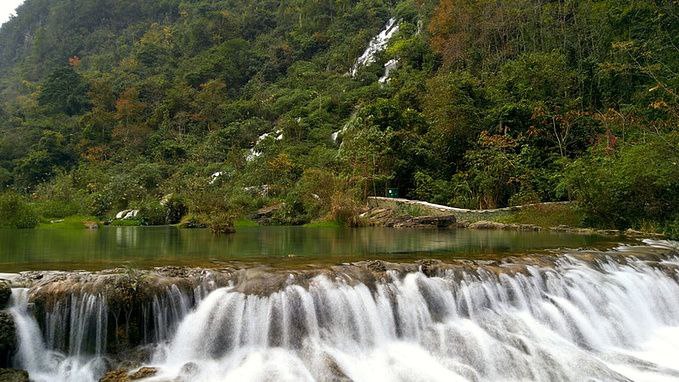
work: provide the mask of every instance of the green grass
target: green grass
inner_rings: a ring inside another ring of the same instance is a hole
[[[39,229],[86,229],[84,222],[88,221],[95,222],[99,223],[99,219],[93,216],[79,215],[72,215],[74,216],[69,216],[62,219],[43,219],[37,227]]]
[[[584,213],[578,210],[575,206],[571,205],[556,204],[554,205],[538,205],[524,208],[518,211],[511,212],[498,216],[494,220],[503,223],[528,224],[532,224],[547,228],[562,225],[566,225],[572,227],[582,227],[584,219]]]
[[[304,227],[311,228],[337,228],[341,227],[340,223],[334,220],[317,220],[319,221],[315,221],[305,224]]]
[[[257,222],[250,219],[239,219],[234,222],[234,227],[237,228],[243,228],[258,227],[259,225]]]

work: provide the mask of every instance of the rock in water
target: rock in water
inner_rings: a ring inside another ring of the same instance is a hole
[[[8,312],[0,311],[0,368],[9,366],[12,357],[16,351],[17,338],[16,337],[16,329],[13,318]],[[0,381],[6,381],[1,376]]]
[[[3,280],[0,280],[0,309],[4,309],[7,308],[11,295],[11,289],[10,284]]]
[[[138,370],[130,374],[130,379],[133,380],[138,380],[151,377],[156,375],[158,371],[156,368],[150,367],[143,367]]]
[[[141,380],[143,379],[152,377],[156,375],[158,371],[156,368],[150,367],[143,367],[138,370],[131,372],[126,371],[128,370],[120,369],[114,370],[107,373],[98,381],[100,382],[125,382]]]
[[[28,372],[24,370],[10,369],[0,369],[0,381],[7,382],[29,382],[29,376]]]

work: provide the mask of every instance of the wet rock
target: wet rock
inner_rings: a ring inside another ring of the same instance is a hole
[[[199,368],[197,364],[193,362],[188,362],[181,367],[179,374],[180,377],[185,378],[189,380],[194,377],[199,372]]]
[[[325,363],[332,376],[332,381],[337,382],[348,382],[352,379],[348,377],[337,363],[333,357],[328,354],[325,358]]]
[[[155,376],[158,372],[157,368],[149,367],[143,367],[135,371],[130,372],[124,369],[118,369],[111,371],[107,372],[102,378],[100,378],[99,382],[127,382],[140,380],[151,377]]]
[[[12,369],[0,369],[0,381],[7,382],[29,382],[29,376],[28,372],[24,370]]]
[[[4,308],[8,307],[9,302],[11,295],[11,289],[10,285],[7,281],[3,280],[0,280],[0,309],[4,309]]]
[[[129,375],[130,380],[138,380],[151,377],[156,375],[158,372],[157,368],[151,367],[143,367],[139,369],[130,374],[130,377]]]
[[[456,223],[456,217],[453,215],[446,215],[442,216],[424,216],[409,218],[401,222],[394,224],[394,228],[447,228]]]
[[[417,261],[420,267],[420,271],[430,277],[439,275],[441,269],[445,268],[445,264],[440,260],[428,259]]]
[[[265,270],[257,268],[240,270],[236,275],[235,282],[235,290],[246,294],[263,295],[269,295],[284,288],[285,286],[289,285],[293,277],[292,274],[269,272]]]
[[[11,314],[5,311],[0,311],[0,368],[9,366],[12,358],[16,351],[17,342],[16,333],[16,328]],[[4,379],[0,378],[0,382]]]
[[[128,374],[127,370],[117,369],[119,370],[115,370],[107,372],[103,377],[99,379],[99,382],[126,382],[130,380]]]

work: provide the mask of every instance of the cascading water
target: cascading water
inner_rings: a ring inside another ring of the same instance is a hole
[[[391,39],[399,30],[399,25],[395,18],[390,18],[383,30],[371,40],[367,48],[357,60],[351,69],[350,74],[352,77],[356,75],[359,69],[376,61],[375,58],[378,53],[384,50]]]
[[[158,327],[168,328],[165,333],[155,328],[155,349],[147,363],[159,370],[149,381],[311,381],[315,380],[392,381],[645,381],[679,380],[679,367],[674,356],[679,353],[679,258],[671,255],[653,263],[621,255],[586,261],[565,255],[550,266],[526,266],[519,270],[506,267],[480,267],[475,271],[451,269],[430,277],[421,272],[402,274],[388,270],[384,280],[376,281],[318,275],[301,284],[294,282],[271,294],[245,294],[235,286],[219,288],[192,299],[178,289],[170,288],[150,304]],[[88,358],[81,350],[86,347],[70,346],[67,354],[51,351],[28,307],[25,289],[13,291],[13,309],[21,343],[17,365],[28,370],[34,380],[96,380],[101,374],[103,361],[93,350]],[[96,316],[99,308],[87,299],[81,299],[70,308]],[[91,336],[97,331],[90,327],[86,332]],[[88,325],[73,326],[80,330]]]

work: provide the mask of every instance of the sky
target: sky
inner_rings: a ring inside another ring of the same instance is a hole
[[[14,10],[25,0],[0,0],[0,24],[2,24],[8,20],[11,15],[15,13]]]

